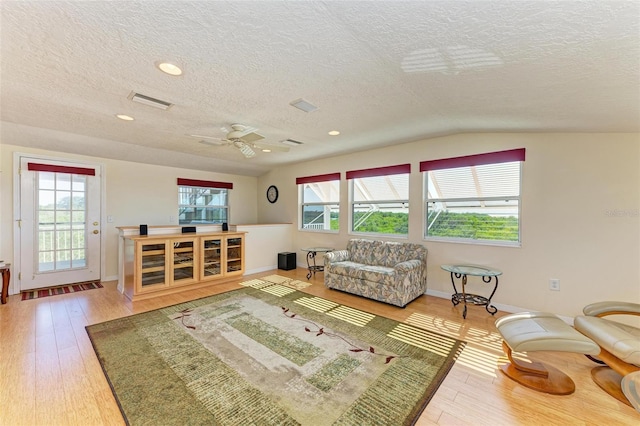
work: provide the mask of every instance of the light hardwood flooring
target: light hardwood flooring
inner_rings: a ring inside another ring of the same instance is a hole
[[[19,295],[10,296],[6,305],[0,305],[0,425],[123,425],[124,421],[87,336],[85,326],[238,288],[238,282],[275,273],[305,281],[307,269],[289,271],[275,270],[243,277],[237,281],[133,303],[117,291],[115,282],[103,283],[106,288],[21,302]],[[376,314],[403,321],[469,342],[418,421],[418,425],[639,425],[640,414],[606,394],[591,381],[590,370],[593,364],[582,355],[562,353],[538,352],[531,356],[549,363],[570,375],[576,383],[576,392],[569,396],[550,396],[524,388],[502,375],[495,367],[505,361],[501,348],[501,339],[494,326],[495,319],[481,307],[470,307],[466,321],[461,318],[462,307],[453,307],[449,300],[422,296],[403,309],[327,289],[322,284],[323,274],[319,273],[310,280],[313,284],[302,291]],[[499,312],[496,317],[506,314]]]

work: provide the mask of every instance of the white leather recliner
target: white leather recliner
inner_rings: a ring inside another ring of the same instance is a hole
[[[588,305],[583,310],[584,316],[579,316],[574,319],[574,328],[600,346],[600,352],[597,356],[606,366],[595,367],[591,372],[592,379],[605,391],[619,400],[638,409],[639,399],[635,384],[639,380],[640,362],[640,328],[603,317],[614,315],[631,315],[640,316],[640,304],[624,302],[607,301]],[[622,378],[625,378],[624,393],[621,387]]]

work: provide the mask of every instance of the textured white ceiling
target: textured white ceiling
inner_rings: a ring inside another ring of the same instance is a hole
[[[640,1],[567,1],[279,1],[1,1],[1,29],[0,84],[1,142],[104,157],[256,176],[282,164],[412,141],[450,133],[496,131],[639,132],[640,124]],[[233,147],[209,147],[186,135],[197,134],[221,137],[232,122],[258,127],[264,143],[277,144],[288,137],[305,143],[285,153],[260,153],[247,160]],[[131,90],[176,104],[166,112],[129,101],[127,97]],[[153,64],[162,59],[182,65],[185,74],[175,78],[162,73]],[[316,112],[303,113],[288,104],[301,97],[320,107]],[[115,119],[116,112],[135,116],[133,123]],[[327,135],[333,128],[343,132],[336,138]]]

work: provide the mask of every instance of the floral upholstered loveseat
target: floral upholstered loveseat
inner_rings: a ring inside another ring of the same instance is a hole
[[[427,249],[419,244],[390,242],[362,239],[353,239],[348,242],[346,250],[334,251],[324,255],[324,283],[328,288],[340,290],[398,306],[403,307],[413,300],[426,292],[426,267]]]

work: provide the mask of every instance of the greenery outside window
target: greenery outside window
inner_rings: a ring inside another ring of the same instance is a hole
[[[351,231],[355,233],[400,236],[408,236],[409,185],[410,164],[399,165],[372,169],[355,170],[347,172],[347,177],[350,181]]]
[[[187,179],[178,179],[179,205],[178,217],[180,225],[197,224],[220,224],[229,222],[229,212],[228,191],[232,188],[232,184],[223,182],[203,181]]]
[[[300,210],[301,214],[300,225],[300,229],[314,231],[332,231],[337,232],[339,229],[340,185],[340,173],[332,173],[330,174],[320,175],[297,178],[296,180],[299,190]]]
[[[525,149],[512,150],[423,162],[419,165],[425,176],[425,192],[426,213],[425,238],[435,240],[478,242],[520,245],[521,170],[525,155]]]

